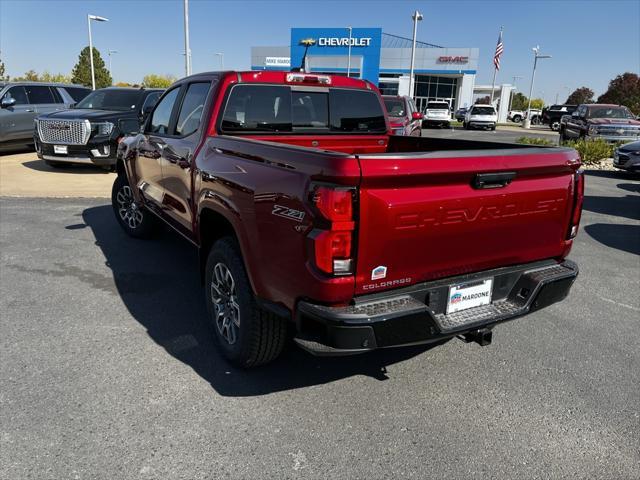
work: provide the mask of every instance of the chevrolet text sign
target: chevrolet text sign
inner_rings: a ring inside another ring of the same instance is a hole
[[[368,47],[371,43],[371,37],[356,38],[352,38],[344,37],[340,38],[334,37],[322,37],[318,39],[318,46],[343,46]]]

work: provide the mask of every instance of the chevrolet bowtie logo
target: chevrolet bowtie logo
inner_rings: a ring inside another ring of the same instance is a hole
[[[308,47],[316,44],[316,40],[312,38],[306,38],[308,39],[304,39],[300,40],[300,44]]]

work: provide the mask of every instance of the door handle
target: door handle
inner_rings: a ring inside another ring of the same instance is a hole
[[[33,109],[25,109],[25,112],[29,112],[31,113],[36,111]]]
[[[507,186],[516,176],[516,172],[501,172],[499,173],[492,173],[476,174],[472,184],[473,188],[478,189],[484,189],[501,188]]]

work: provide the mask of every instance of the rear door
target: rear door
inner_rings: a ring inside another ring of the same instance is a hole
[[[31,85],[25,87],[30,104],[35,106],[36,112],[38,115],[45,114],[64,109],[65,108],[62,99],[58,93],[53,91],[52,87],[41,85]]]
[[[187,84],[183,87],[183,91],[170,137],[164,138],[164,147],[162,151],[162,187],[164,191],[163,207],[165,214],[186,232],[192,232],[193,211],[191,203],[192,171],[192,159],[201,137],[206,102],[211,88],[211,81],[200,81]]]
[[[7,108],[0,109],[0,141],[7,141],[29,139],[33,137],[34,127],[34,120],[37,114],[35,106],[30,103],[24,86],[12,86],[2,97],[15,99],[15,104]]]
[[[359,294],[410,285],[419,282],[561,256],[564,250],[569,218],[572,178],[569,163],[578,155],[571,149],[535,149],[519,149],[436,152],[411,157],[407,154],[359,156],[362,172],[359,205],[356,290]],[[502,173],[507,176],[515,175],[510,183],[503,187],[487,184],[484,189],[474,183],[479,173]]]

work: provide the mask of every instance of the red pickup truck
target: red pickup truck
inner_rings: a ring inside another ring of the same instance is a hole
[[[580,220],[584,185],[578,153],[570,149],[392,135],[380,92],[369,82],[343,77],[300,73],[247,71],[197,74],[180,80],[164,93],[140,132],[120,142],[112,201],[116,219],[130,236],[150,237],[160,220],[171,226],[198,248],[210,326],[220,348],[229,361],[244,368],[266,363],[279,355],[290,331],[296,343],[314,354],[334,355],[360,353],[378,348],[434,342],[456,336],[482,344],[490,343],[492,327],[565,298],[579,270],[567,257]]]

